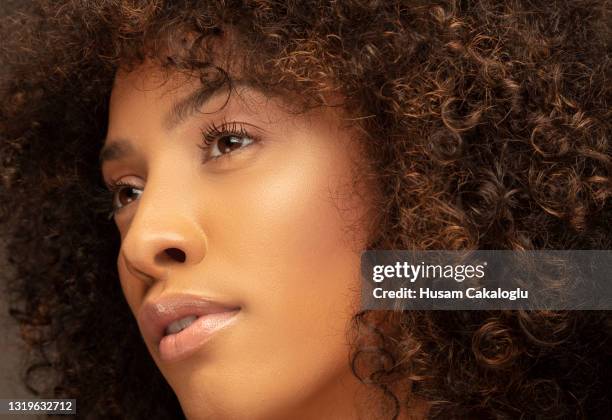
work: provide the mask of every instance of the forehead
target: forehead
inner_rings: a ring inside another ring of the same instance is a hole
[[[110,121],[131,125],[135,119],[141,122],[146,116],[164,120],[164,128],[170,129],[199,111],[210,115],[222,110],[229,111],[240,108],[241,112],[256,114],[273,109],[276,117],[300,116],[309,119],[322,113],[323,119],[344,120],[347,115],[341,95],[329,95],[327,101],[330,106],[315,107],[304,112],[300,111],[302,97],[297,92],[281,96],[277,93],[266,91],[249,79],[234,79],[222,71],[207,71],[204,78],[197,73],[164,68],[158,64],[148,61],[130,69],[121,69],[116,72],[110,103]]]
[[[163,69],[160,65],[146,62],[130,70],[120,69],[116,74],[110,100],[110,122],[122,122],[131,123],[134,119],[141,120],[146,115],[159,121],[164,120],[164,128],[170,129],[197,113],[212,114],[224,110],[228,112],[239,108],[242,113],[257,114],[265,110],[275,109],[277,113],[292,115],[304,114],[295,111],[299,105],[295,98],[289,96],[283,97],[263,89],[253,81],[232,77],[222,71],[207,71],[204,78],[194,72]]]
[[[196,75],[183,72],[162,69],[161,66],[149,62],[145,62],[132,69],[121,68],[116,72],[111,95],[111,105],[130,96],[143,96],[158,101],[173,97],[180,96],[192,91],[201,86],[200,80]]]
[[[146,91],[154,91],[159,95],[183,93],[193,90],[204,82],[209,83],[217,83],[228,75],[232,75],[233,80],[243,79],[243,61],[245,53],[242,48],[238,32],[232,26],[228,26],[216,35],[210,35],[205,41],[195,42],[199,38],[198,34],[189,32],[175,34],[177,38],[183,38],[183,42],[162,47],[158,50],[151,51],[143,50],[142,54],[152,53],[151,58],[147,58],[143,61],[129,66],[120,67],[115,75],[113,90],[114,95],[125,90],[136,89]],[[169,62],[179,62],[188,67],[191,63],[197,63],[197,69],[179,69]]]
[[[160,121],[165,129],[172,129],[202,109],[206,113],[213,113],[237,102],[250,109],[254,104],[259,104],[266,95],[247,82],[239,80],[232,81],[221,71],[207,73],[206,79],[202,81],[201,75],[175,70],[167,70],[150,63],[144,63],[132,70],[121,70],[117,72],[111,96],[110,122],[130,120],[147,118],[155,118]]]

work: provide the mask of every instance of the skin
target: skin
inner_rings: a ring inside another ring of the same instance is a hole
[[[181,122],[167,118],[173,106],[200,86],[196,79],[173,73],[169,79],[155,66],[147,62],[131,72],[118,72],[112,93],[106,147],[122,142],[124,154],[105,161],[101,167],[106,184],[128,183],[137,188],[117,195],[125,205],[114,214],[122,242],[117,262],[122,288],[131,310],[137,314],[143,303],[176,293],[187,293],[241,306],[235,322],[215,335],[193,355],[174,362],[162,361],[154,343],[145,342],[154,360],[175,392],[188,419],[358,418],[369,413],[363,402],[367,391],[349,369],[348,324],[358,305],[360,252],[366,242],[367,230],[360,221],[367,219],[368,206],[351,182],[360,158],[354,134],[343,122],[336,110],[322,109],[291,116],[277,99],[269,98],[252,87],[242,86],[227,99],[227,90],[209,99],[197,112],[188,112]],[[257,140],[211,161],[200,147],[203,128],[213,123],[220,126],[224,122],[239,122]],[[184,262],[165,251],[174,247],[185,254]],[[373,401],[370,389],[368,405]]]

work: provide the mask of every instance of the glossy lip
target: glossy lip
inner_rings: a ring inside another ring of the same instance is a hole
[[[209,339],[212,334],[235,320],[235,316],[240,310],[240,306],[219,303],[206,298],[194,295],[181,294],[168,296],[143,304],[137,316],[142,333],[146,341],[155,345],[162,359],[166,361],[175,361],[183,358],[194,352]],[[190,326],[178,333],[165,336],[165,330],[173,322],[190,315],[194,315],[198,317]],[[178,336],[182,337],[184,342],[185,336],[189,336],[190,346],[176,346]],[[169,337],[173,340],[172,345],[160,345],[164,338],[167,342]]]

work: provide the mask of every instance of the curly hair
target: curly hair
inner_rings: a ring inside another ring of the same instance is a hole
[[[182,416],[177,399],[153,363],[121,292],[115,266],[120,241],[112,223],[104,217],[104,196],[97,158],[105,132],[111,87],[117,69],[152,60],[167,69],[195,72],[205,81],[216,68],[213,41],[232,31],[238,36],[236,55],[240,76],[227,70],[227,77],[242,77],[272,94],[298,96],[302,110],[325,106],[328,93],[340,94],[363,143],[373,171],[362,176],[372,177],[381,191],[370,249],[612,249],[612,163],[610,145],[610,3],[602,0],[425,1],[419,0],[276,1],[272,0],[38,0],[18,3],[16,11],[1,19],[0,63],[0,220],[12,271],[1,274],[9,286],[12,312],[31,351],[24,379],[34,394],[78,399],[80,412],[94,418],[174,418]],[[389,418],[397,418],[401,406],[410,406],[413,396],[430,402],[429,418],[605,418],[612,409],[612,314],[604,311],[362,311],[355,315],[353,326],[358,333],[351,356],[354,374],[387,397]]]

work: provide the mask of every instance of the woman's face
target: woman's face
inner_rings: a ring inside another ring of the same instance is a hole
[[[188,418],[257,419],[325,417],[342,418],[353,417],[353,402],[362,387],[350,371],[347,327],[352,315],[358,309],[360,252],[367,239],[363,223],[366,207],[354,190],[352,181],[359,159],[354,133],[344,127],[336,111],[323,109],[296,116],[288,113],[277,101],[244,84],[228,97],[227,89],[205,94],[198,80],[174,73],[165,83],[163,74],[149,63],[129,72],[118,72],[112,94],[107,138],[101,157],[105,182],[115,186],[115,218],[122,240],[117,262],[122,288],[153,359],[177,395]]]

